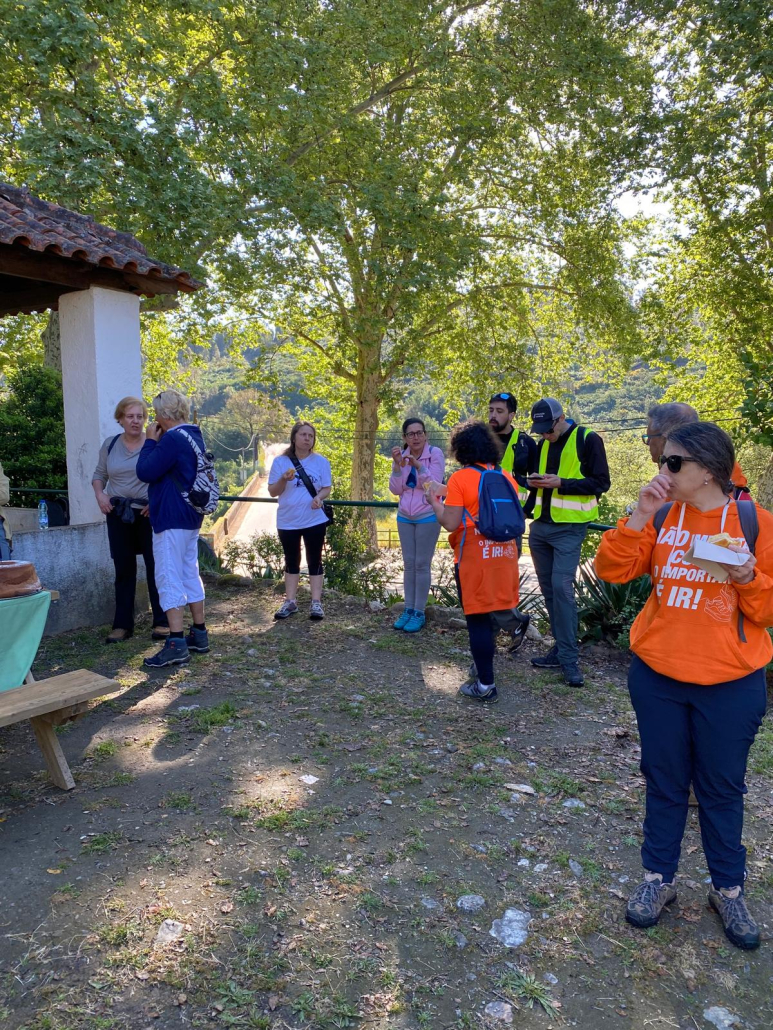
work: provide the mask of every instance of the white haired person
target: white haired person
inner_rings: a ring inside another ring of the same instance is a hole
[[[154,399],[155,422],[148,425],[144,444],[137,463],[137,477],[150,485],[148,493],[155,563],[155,577],[161,605],[167,616],[170,630],[168,639],[157,654],[144,660],[147,666],[155,668],[188,663],[190,650],[205,653],[210,650],[204,615],[204,589],[198,567],[198,539],[203,517],[186,498],[185,493],[191,489],[196,479],[198,464],[197,449],[204,454],[205,445],[199,426],[189,423],[189,401],[176,390],[165,390]],[[193,624],[186,637],[183,630],[184,608],[190,607]]]
[[[136,470],[140,452],[144,444],[148,407],[140,398],[128,396],[119,401],[113,414],[122,431],[105,439],[101,446],[92,484],[100,510],[105,514],[110,553],[115,569],[115,611],[112,629],[104,642],[112,644],[127,640],[133,635],[138,553],[142,555],[145,563],[147,584],[153,617],[152,640],[166,640],[169,632],[167,617],[160,603],[155,581],[155,570],[153,552],[153,536],[149,515],[147,484],[138,479]]]

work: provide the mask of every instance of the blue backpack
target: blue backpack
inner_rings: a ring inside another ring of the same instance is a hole
[[[480,473],[478,500],[478,518],[475,524],[480,534],[487,539],[497,542],[506,542],[522,536],[525,529],[525,517],[516,491],[509,480],[499,467],[489,470],[472,464],[471,467]]]

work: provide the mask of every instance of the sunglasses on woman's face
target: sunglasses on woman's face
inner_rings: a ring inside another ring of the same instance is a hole
[[[668,455],[670,456],[661,455],[659,459],[659,465],[661,468],[665,465],[671,473],[676,474],[680,472],[684,462],[700,463],[696,458],[679,455]]]

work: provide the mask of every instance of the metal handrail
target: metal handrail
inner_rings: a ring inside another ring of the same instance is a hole
[[[340,507],[363,507],[387,509],[397,509],[400,502],[380,501],[367,501],[328,499],[325,503]],[[254,497],[234,495],[220,495],[220,501],[278,504],[278,498],[264,497]],[[47,494],[67,494],[66,489],[47,489],[16,487],[11,487],[11,492]],[[614,528],[613,526],[594,522],[589,524],[588,528],[602,532]]]

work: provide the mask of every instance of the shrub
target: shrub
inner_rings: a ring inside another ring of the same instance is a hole
[[[277,536],[271,533],[262,533],[254,535],[249,543],[243,544],[232,541],[225,546],[222,555],[222,561],[226,568],[234,572],[238,571],[255,579],[278,579],[283,575],[284,557],[282,546]]]
[[[390,599],[391,593],[389,586],[390,575],[388,555],[381,555],[371,549],[367,521],[362,511],[352,508],[335,508],[335,522],[328,526],[324,556],[325,579],[327,586],[349,595],[360,596],[385,602]]]
[[[12,487],[32,487],[30,494],[13,494],[13,505],[35,507],[39,499],[36,489],[67,488],[66,453],[61,373],[42,365],[32,364],[11,373],[7,376],[11,395],[0,403],[0,440],[2,444],[2,464]]]
[[[633,622],[644,606],[652,590],[651,578],[646,575],[624,584],[613,584],[600,579],[591,565],[581,565],[578,578],[575,583],[578,605],[578,614],[582,629],[581,640],[605,640],[614,642],[623,635],[627,637]]]

